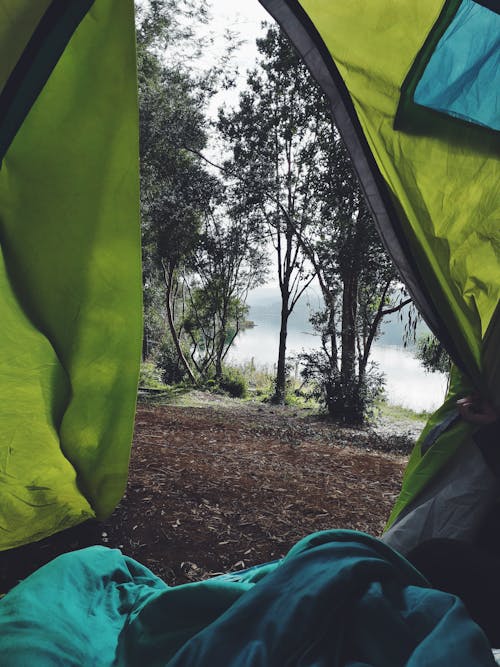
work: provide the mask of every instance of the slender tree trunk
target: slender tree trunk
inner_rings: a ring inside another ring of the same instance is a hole
[[[218,334],[218,339],[216,343],[215,362],[215,380],[219,381],[222,379],[223,373],[222,361],[224,349],[224,344],[226,336],[226,329],[224,324]]]
[[[215,372],[215,379],[218,383],[222,379],[223,373],[222,365],[221,356],[220,350],[218,350],[216,355]]]
[[[346,276],[343,282],[342,311],[342,327],[341,338],[342,342],[341,363],[341,375],[343,383],[348,383],[355,378],[356,370],[355,366],[356,350],[356,325],[357,303],[357,277],[351,274]]]
[[[338,371],[338,353],[337,340],[336,323],[335,298],[331,296],[332,295],[323,293],[328,312],[328,322],[327,327],[329,346],[329,360],[332,371]]]
[[[182,350],[178,334],[175,327],[172,303],[173,277],[174,271],[173,266],[167,269],[163,264],[165,287],[166,285],[166,301],[167,319],[170,332],[179,358],[191,382],[195,385],[197,384],[196,379],[186,358]]]
[[[336,405],[337,417],[348,423],[353,423],[362,420],[359,409],[359,402],[356,395],[357,391],[355,387],[356,377],[356,329],[357,307],[357,276],[352,272],[344,276],[342,300],[342,316],[341,339],[342,344],[341,357],[341,366],[340,370],[342,393]]]
[[[275,383],[275,391],[271,401],[275,404],[284,404],[286,396],[286,351],[287,329],[289,313],[288,308],[288,298],[282,298],[282,301],[280,327],[279,346],[277,368]]]
[[[224,298],[220,321],[220,326],[216,336],[215,345],[215,380],[218,381],[222,380],[223,373],[223,369],[222,365],[224,353],[224,349],[227,336],[228,320],[228,313],[229,305],[228,300]]]

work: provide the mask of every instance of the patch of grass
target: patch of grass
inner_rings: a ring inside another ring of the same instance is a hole
[[[376,404],[376,410],[380,416],[390,418],[396,420],[404,420],[402,419],[417,421],[427,421],[432,413],[427,411],[422,411],[418,412],[405,407],[391,404],[384,401],[378,401]]]
[[[286,396],[286,405],[304,409],[320,411],[321,407],[318,401],[311,395],[295,389],[287,391]]]
[[[181,398],[191,390],[191,388],[186,386],[180,385],[171,386],[167,385],[164,385],[159,388],[153,388],[139,387],[137,401],[144,405],[164,405],[178,402]]]
[[[139,382],[139,387],[146,389],[159,389],[163,390],[165,387],[161,377],[161,370],[157,367],[153,361],[146,361],[141,363],[140,367]]]

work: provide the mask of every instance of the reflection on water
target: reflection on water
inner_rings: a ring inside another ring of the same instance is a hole
[[[446,376],[436,373],[426,373],[418,362],[406,348],[383,344],[384,336],[373,346],[371,359],[378,364],[379,368],[386,375],[386,391],[389,402],[416,410],[434,410],[442,403],[446,389]],[[259,322],[255,317],[256,326],[241,333],[230,353],[230,361],[237,363],[249,362],[253,358],[256,366],[268,366],[271,372],[277,359],[279,330],[276,322],[272,321]],[[287,354],[292,355],[302,351],[319,347],[319,338],[311,333],[291,328],[287,338]]]
[[[426,373],[417,359],[412,356],[411,352],[401,347],[379,345],[375,344],[371,357],[379,366],[386,376],[386,390],[389,402],[419,411],[434,411],[443,401],[447,386],[447,379],[445,375],[440,373]]]

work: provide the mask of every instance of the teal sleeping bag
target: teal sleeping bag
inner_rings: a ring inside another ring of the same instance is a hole
[[[453,596],[427,588],[426,582],[411,565],[387,546],[366,535],[349,531],[328,531],[311,535],[297,544],[283,560],[246,571],[172,589],[143,566],[117,551],[97,546],[64,555],[47,564],[11,591],[0,603],[0,663],[6,667],[101,666],[194,667],[282,667],[289,665],[304,667],[396,667],[406,665],[410,667],[479,667],[495,665],[487,639],[467,614],[461,602]]]

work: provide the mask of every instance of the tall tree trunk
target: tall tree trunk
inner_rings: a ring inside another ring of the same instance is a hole
[[[218,383],[222,378],[223,374],[222,361],[221,359],[222,355],[222,351],[219,349],[216,354],[215,367],[215,379]]]
[[[341,340],[342,344],[341,357],[341,367],[340,371],[341,379],[342,394],[337,405],[337,416],[346,422],[351,423],[362,420],[357,397],[358,391],[356,385],[356,329],[357,307],[357,295],[358,279],[354,272],[349,272],[343,279]]]
[[[217,335],[216,347],[215,356],[215,380],[220,381],[223,375],[223,371],[222,362],[224,350],[224,345],[226,337],[226,327],[225,323],[221,323],[221,329]]]
[[[329,345],[329,354],[330,368],[334,371],[338,371],[338,352],[337,341],[336,322],[335,301],[335,297],[328,292],[323,291],[323,295],[328,312],[327,332]]]
[[[279,347],[277,367],[275,382],[275,391],[271,401],[275,404],[284,404],[286,396],[286,351],[287,329],[289,313],[288,306],[288,298],[282,297],[281,315],[280,326]]]
[[[195,385],[197,384],[196,379],[186,358],[182,350],[178,334],[175,327],[172,303],[173,280],[174,270],[173,266],[166,267],[162,262],[166,292],[166,301],[167,319],[169,328],[179,359],[185,370],[191,382]]]
[[[223,368],[222,364],[224,356],[224,349],[227,337],[227,333],[229,316],[229,299],[223,297],[222,307],[220,313],[220,324],[219,329],[216,335],[215,346],[215,380],[219,382],[222,380],[223,372]]]
[[[357,276],[349,273],[344,279],[343,284],[342,307],[342,324],[341,339],[342,343],[341,360],[341,373],[342,381],[347,383],[355,378],[356,370],[355,366],[356,350],[356,326],[357,304]]]

